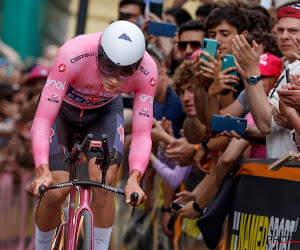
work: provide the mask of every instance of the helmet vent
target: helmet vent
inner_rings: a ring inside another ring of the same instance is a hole
[[[132,42],[129,36],[128,36],[124,33],[117,39],[121,39],[126,40]]]

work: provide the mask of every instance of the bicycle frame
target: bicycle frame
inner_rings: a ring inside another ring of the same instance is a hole
[[[76,187],[77,186],[72,186],[72,189],[70,193],[69,206],[69,216],[67,220],[63,222],[60,226],[57,234],[54,241],[51,249],[55,249],[59,243],[59,239],[62,233],[63,228],[66,226],[68,227],[67,232],[65,245],[65,249],[68,250],[75,249],[78,231],[79,226],[83,211],[84,210],[86,210],[90,212],[92,220],[92,250],[94,247],[94,238],[93,229],[94,231],[93,224],[93,214],[90,208],[90,189],[81,187],[79,192],[80,196],[80,205],[76,213],[75,212],[75,204],[76,194],[78,191]]]
[[[58,246],[60,237],[64,228],[67,227],[67,231],[65,245],[65,250],[71,250],[75,249],[80,221],[85,210],[89,212],[91,216],[91,247],[94,248],[94,227],[93,214],[90,207],[91,192],[90,187],[99,187],[125,196],[125,192],[122,190],[105,184],[106,171],[110,163],[115,160],[115,156],[111,159],[107,143],[107,139],[106,135],[102,135],[102,143],[97,141],[91,141],[92,136],[90,133],[84,140],[81,145],[75,144],[71,152],[66,160],[70,170],[70,181],[65,183],[56,184],[48,188],[42,185],[39,187],[40,199],[37,207],[38,207],[44,193],[48,190],[65,187],[72,186],[69,196],[68,209],[69,207],[68,218],[60,225],[51,249],[56,249]],[[84,151],[90,141],[90,150],[98,150],[95,152],[101,152],[101,157],[96,157],[96,164],[102,164],[102,183],[88,180],[76,180],[76,169],[79,153]],[[80,200],[79,207],[75,214],[76,193],[79,192]],[[138,199],[138,193],[135,192],[131,194],[131,199],[135,204]],[[101,143],[103,147],[103,151],[100,151]],[[78,185],[79,190],[77,188]]]

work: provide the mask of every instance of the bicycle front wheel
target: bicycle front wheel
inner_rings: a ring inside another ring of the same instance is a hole
[[[90,212],[86,210],[84,210],[82,214],[83,218],[82,226],[83,228],[83,232],[79,234],[78,238],[77,245],[76,249],[79,250],[79,249],[90,250],[92,249],[92,220]]]

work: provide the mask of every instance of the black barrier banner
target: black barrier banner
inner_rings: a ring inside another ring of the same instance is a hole
[[[229,219],[226,249],[235,250],[257,250],[264,249],[269,250],[300,249],[300,230],[299,226],[300,210],[300,169],[282,168],[278,171],[270,171],[267,164],[249,163],[245,163],[235,179],[232,203],[229,212]]]

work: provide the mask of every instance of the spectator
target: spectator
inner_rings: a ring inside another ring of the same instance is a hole
[[[253,10],[249,8],[244,8],[243,11],[247,17],[249,22],[249,25],[248,32],[259,31],[270,32],[271,30],[270,16],[265,14],[265,12],[255,9]]]
[[[175,7],[167,9],[162,13],[162,21],[164,22],[175,23],[179,26],[184,23],[192,19],[191,15],[184,9],[180,7]]]
[[[252,41],[255,40],[255,41],[260,47],[260,54],[267,53],[269,53],[276,56],[281,58],[282,56],[282,54],[278,46],[277,40],[275,35],[271,34],[272,33],[257,31],[253,31],[246,36],[246,38],[249,44],[252,44]]]
[[[201,193],[193,192],[196,196],[196,202],[200,208],[205,208],[212,199],[220,187],[223,180],[228,173],[231,172],[238,159],[251,142],[249,140],[256,142],[260,141],[264,141],[265,137],[257,129],[251,118],[251,114],[249,112],[246,116],[248,121],[248,127],[247,136],[240,140],[233,138],[224,152],[217,162],[216,168],[213,168],[214,171],[210,171],[210,175],[205,176],[205,180],[209,179],[207,186],[203,188]],[[259,69],[261,73],[264,89],[262,90],[267,95],[272,88],[274,87],[277,80],[280,75],[282,65],[281,64],[281,59],[271,54],[263,54],[260,58]],[[233,103],[216,114],[230,114],[237,117],[243,117],[248,111],[245,91],[242,91],[237,99]],[[250,156],[252,158],[266,158],[266,153],[265,146],[256,144],[252,144]],[[182,211],[183,215],[192,218],[197,218],[200,214],[193,210],[193,202],[189,202]]]
[[[211,7],[211,3],[207,3],[209,4],[200,5],[197,9],[195,14],[196,16],[196,20],[203,21],[201,22],[205,23],[207,17],[210,13],[212,8]]]
[[[267,158],[280,158],[288,152],[297,150],[291,139],[291,128],[289,122],[279,119],[278,108],[279,99],[277,91],[289,82],[289,74],[295,74],[299,71],[300,63],[296,58],[294,53],[299,53],[298,49],[291,38],[292,37],[296,38],[299,34],[300,16],[300,9],[298,5],[293,5],[280,8],[277,14],[278,21],[277,30],[277,35],[278,45],[282,53],[288,61],[277,82],[274,89],[270,91],[268,98],[262,92],[263,87],[260,78],[260,74],[258,66],[259,60],[258,47],[257,43],[253,42],[253,50],[247,42],[244,36],[236,36],[233,41],[233,51],[239,65],[239,71],[243,79],[246,91],[247,101],[250,110],[253,116],[255,123],[262,134],[266,134]],[[241,48],[243,52],[241,53]]]
[[[232,54],[232,40],[236,34],[248,34],[248,19],[242,11],[232,6],[225,6],[213,10],[207,19],[206,26],[208,34],[208,38],[217,40],[218,44],[217,59],[213,58],[210,54],[204,51],[197,55],[194,60],[195,67],[201,69],[203,76],[195,90],[195,99],[198,117],[203,124],[210,125],[205,116],[206,99],[206,91],[211,83],[219,77],[219,73],[224,74],[224,72],[220,73],[222,65],[222,60],[225,54]],[[238,94],[243,88],[243,84],[238,84],[235,88],[237,91],[228,95],[219,97],[221,105],[226,106],[234,101]],[[202,54],[209,58],[209,63],[200,57]],[[229,83],[237,83],[237,78]],[[202,86],[200,82],[203,82]]]
[[[145,8],[146,6],[144,0],[121,0],[119,4],[119,16],[118,20],[125,20],[133,23],[140,27],[144,24],[145,20],[145,16],[144,18],[145,12]]]
[[[27,122],[33,119],[34,117],[40,94],[46,82],[48,76],[50,72],[50,68],[43,66],[37,65],[39,66],[36,66],[31,70],[29,75],[27,79],[23,84],[29,88],[28,92],[29,100],[29,101],[25,103],[21,109],[22,111],[22,115],[21,119],[23,122]]]
[[[177,46],[181,54],[181,59],[184,60],[189,60],[194,52],[199,49],[201,48],[202,42],[204,38],[206,35],[206,30],[202,23],[200,21],[194,20],[190,20],[179,27],[178,37],[178,41]]]
[[[162,55],[155,46],[148,46],[147,50],[157,64],[158,72],[158,77],[157,86],[154,98],[153,109],[153,115],[155,119],[160,120],[164,117],[168,120],[172,122],[173,132],[175,137],[179,139],[180,135],[179,132],[182,126],[180,121],[183,114],[182,106],[178,97],[173,91],[170,85],[170,80],[167,74],[167,70],[166,65],[164,59]]]
[[[193,161],[193,155],[195,151],[195,146],[198,144],[205,133],[205,128],[199,121],[193,122],[197,119],[196,115],[196,111],[194,103],[194,81],[197,81],[192,62],[188,60],[184,62],[177,68],[173,77],[173,82],[175,90],[181,101],[183,108],[189,119],[185,121],[185,130],[186,136],[179,139],[170,141],[166,148],[165,155],[176,164],[180,164],[182,166],[193,165],[193,167],[185,182],[185,189],[190,192],[195,188],[202,179],[204,175],[198,169]],[[201,239],[201,234],[196,225],[196,221],[184,218],[181,223],[186,225],[186,229],[182,230],[178,243],[178,249],[199,249],[197,248],[206,249],[204,243]],[[173,198],[171,191],[165,198],[165,206],[169,198]],[[204,168],[203,171],[207,172]],[[186,171],[190,171],[187,168]]]
[[[46,46],[46,47],[43,52],[43,57],[39,58],[38,57],[37,63],[38,65],[42,65],[42,66],[51,68],[53,65],[59,49],[59,46],[53,44]]]

